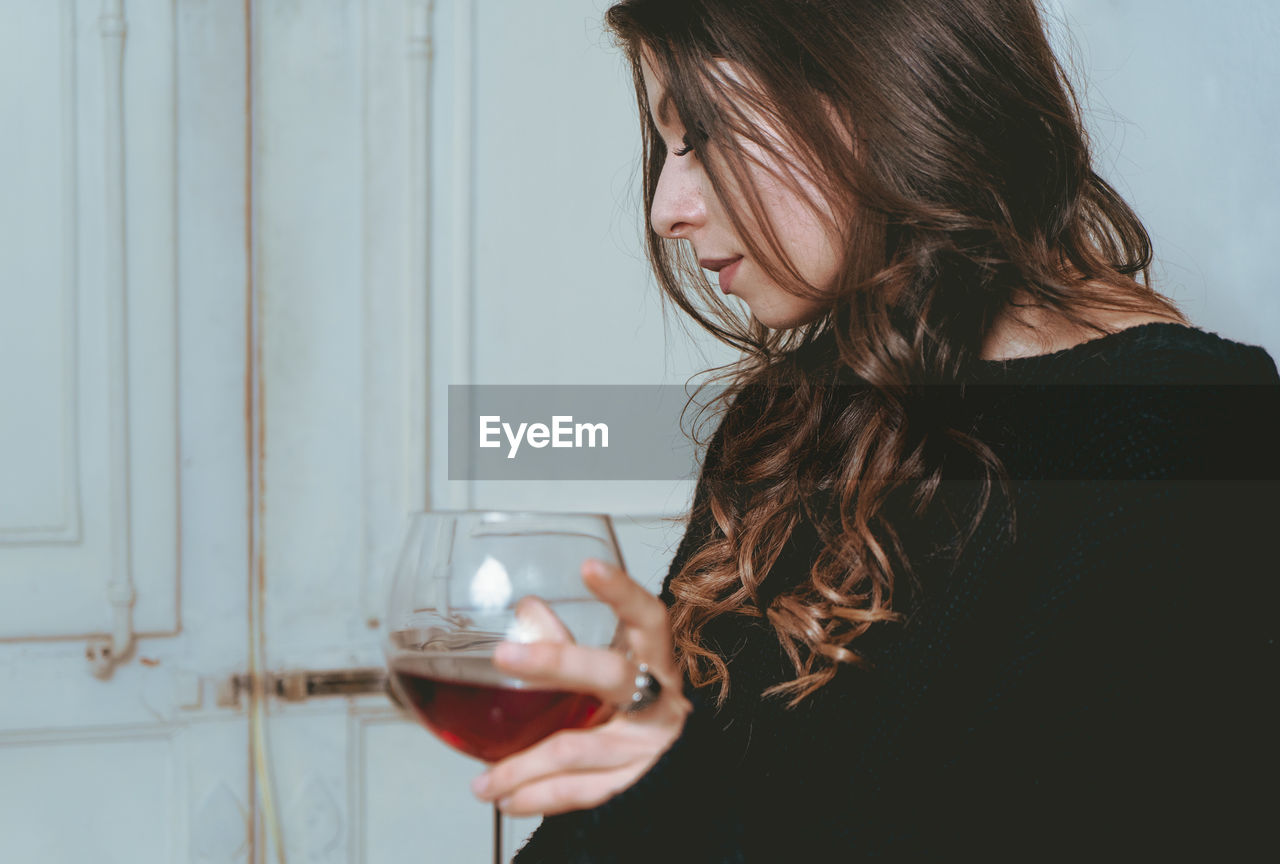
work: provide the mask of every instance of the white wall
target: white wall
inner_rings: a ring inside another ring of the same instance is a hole
[[[1087,122],[1094,142],[1099,170],[1135,208],[1150,232],[1158,261],[1152,276],[1157,288],[1177,301],[1195,324],[1229,338],[1266,347],[1274,357],[1280,357],[1280,278],[1275,261],[1276,240],[1280,235],[1280,160],[1275,159],[1280,131],[1280,5],[1270,0],[1049,0],[1044,6],[1058,21],[1067,23],[1075,44],[1059,38],[1059,55],[1071,57],[1086,79]]]

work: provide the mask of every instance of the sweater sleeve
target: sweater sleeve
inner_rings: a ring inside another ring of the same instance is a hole
[[[516,864],[552,864],[667,861],[711,864],[741,861],[741,809],[724,783],[729,756],[723,745],[722,728],[710,697],[686,684],[685,693],[694,707],[680,736],[640,780],[598,807],[545,818],[515,859]],[[660,597],[669,607],[674,600],[669,586],[691,554],[713,530],[706,508],[707,476],[717,462],[724,431],[722,424],[710,439],[695,488],[689,522],[664,579]]]

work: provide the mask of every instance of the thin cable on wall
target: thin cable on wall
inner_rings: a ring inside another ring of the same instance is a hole
[[[274,788],[270,771],[269,744],[266,725],[267,677],[262,668],[264,600],[259,580],[255,578],[251,610],[249,664],[250,686],[250,741],[253,768],[263,820],[269,844],[275,851],[277,864],[287,864],[281,824],[274,800]]]
[[[263,666],[265,654],[265,583],[262,518],[265,494],[264,483],[265,434],[263,406],[264,391],[261,356],[261,297],[256,276],[254,153],[254,5],[252,0],[243,0],[245,35],[245,177],[246,345],[245,368],[249,402],[245,443],[249,466],[248,478],[251,506],[249,522],[249,595],[248,599],[249,733],[250,759],[256,809],[251,825],[253,840],[253,864],[267,860],[265,852],[261,855],[256,841],[257,817],[261,814],[270,847],[274,849],[277,864],[286,864],[284,837],[276,806],[270,766],[270,752],[266,720],[267,686]]]

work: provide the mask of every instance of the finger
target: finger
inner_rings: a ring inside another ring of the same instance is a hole
[[[613,607],[619,618],[626,626],[646,630],[660,629],[666,626],[666,607],[661,601],[633,579],[621,568],[598,559],[588,559],[582,566],[584,581],[596,596]]]
[[[652,668],[669,672],[673,665],[669,619],[666,607],[658,598],[628,576],[621,568],[597,559],[587,559],[582,568],[584,580],[590,590],[614,609],[622,625],[627,630],[626,637],[632,651]]]
[[[568,731],[557,733],[520,753],[498,762],[472,783],[473,792],[483,800],[495,800],[509,796],[522,786],[562,773],[612,770],[628,763],[635,757],[634,748],[618,736],[602,734],[599,729],[590,732]]]
[[[498,799],[498,806],[506,815],[516,817],[543,815],[556,815],[571,811],[589,809],[603,803],[627,786],[634,779],[631,768],[624,767],[611,771],[580,774],[561,774],[525,785],[508,796]]]
[[[620,704],[626,701],[634,688],[635,665],[614,651],[558,642],[519,643],[504,642],[495,647],[493,660],[496,667],[536,687],[593,693],[609,704]]]
[[[547,603],[540,598],[533,595],[522,597],[516,605],[514,614],[516,619],[515,634],[517,641],[525,642],[546,641],[571,643],[575,641],[572,634]]]

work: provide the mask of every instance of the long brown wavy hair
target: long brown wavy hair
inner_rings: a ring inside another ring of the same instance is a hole
[[[689,247],[648,230],[647,252],[665,297],[713,335],[744,353],[724,374],[726,412],[707,453],[689,524],[710,524],[670,583],[676,654],[693,685],[718,684],[722,703],[730,691],[727,661],[703,637],[708,624],[723,614],[767,618],[795,668],[796,677],[763,691],[796,705],[830,681],[842,665],[866,665],[856,641],[878,623],[902,619],[895,596],[914,583],[911,532],[939,517],[956,529],[946,553],[957,556],[983,516],[997,480],[1007,491],[1008,477],[990,447],[953,425],[924,386],[968,381],[996,319],[1013,306],[1030,304],[1099,334],[1090,310],[1147,312],[1186,322],[1175,306],[1150,287],[1151,240],[1136,214],[1094,170],[1076,94],[1048,42],[1035,0],[624,0],[608,10],[605,21],[632,65],[643,133],[644,211],[650,213],[667,149],[650,116],[640,57],[653,63],[711,185],[751,257],[773,281],[794,294],[825,299],[819,319],[784,331],[740,319],[707,280]],[[808,285],[784,254],[751,180],[756,148],[786,167],[779,179],[832,219],[844,259],[832,285]],[[814,525],[821,547],[806,580],[778,592],[764,583],[788,539],[801,523]],[[960,454],[980,470],[974,506],[960,518],[945,503],[943,469],[956,473]],[[835,383],[857,382],[853,397],[836,398]],[[805,195],[805,186],[823,190],[822,202]],[[785,150],[767,129],[781,130]]]

